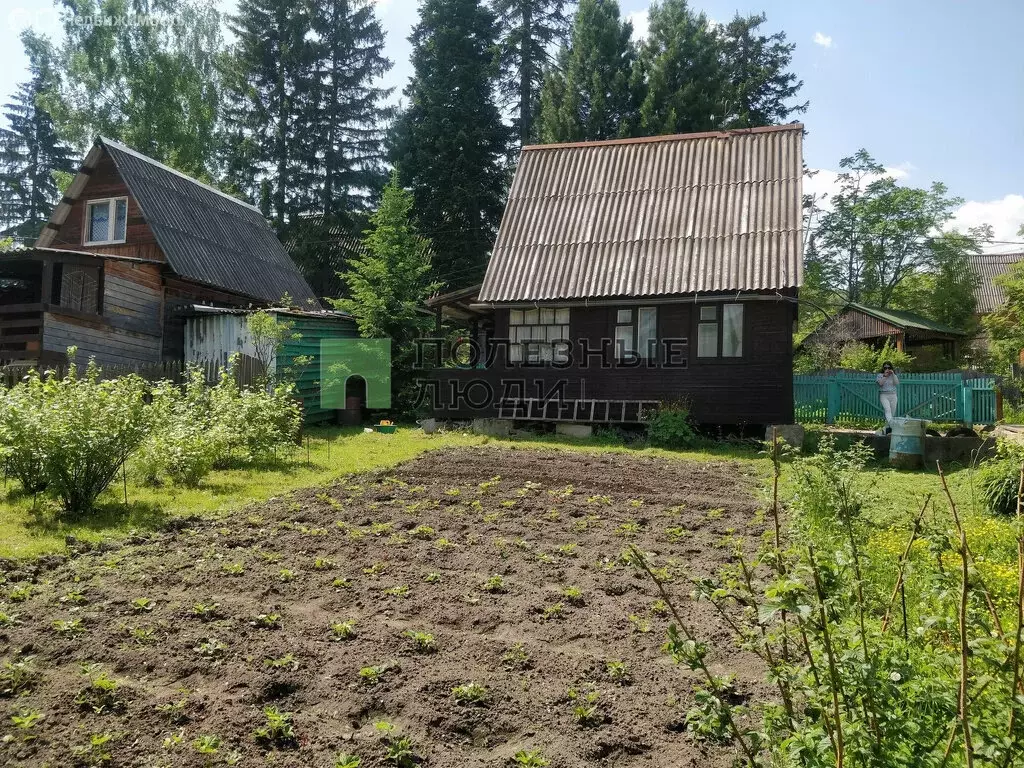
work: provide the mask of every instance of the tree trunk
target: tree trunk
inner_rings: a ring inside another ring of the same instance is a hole
[[[519,130],[520,146],[528,144],[532,133],[532,98],[533,86],[531,75],[533,67],[531,46],[532,36],[532,7],[527,1],[523,8],[522,28],[520,56],[519,111],[520,121]]]

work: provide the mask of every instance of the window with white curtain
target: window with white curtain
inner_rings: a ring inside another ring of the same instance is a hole
[[[550,362],[562,363],[568,361],[569,329],[569,308],[535,308],[533,309],[512,309],[509,314],[509,362],[527,362],[531,363]]]
[[[126,242],[127,197],[105,199],[89,201],[86,205],[84,245],[120,243]]]
[[[744,308],[742,304],[732,303],[731,304],[698,306],[699,318],[697,332],[697,358],[737,358],[743,356]]]

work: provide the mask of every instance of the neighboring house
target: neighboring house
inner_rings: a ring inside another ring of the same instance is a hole
[[[639,421],[646,410],[667,402],[685,402],[698,422],[725,424],[788,423],[793,419],[792,342],[798,288],[802,280],[802,125],[673,136],[524,147],[486,275],[478,291],[457,291],[429,302],[437,313],[469,322],[493,359],[471,368],[435,369],[435,414],[442,418],[494,417],[592,423]]]
[[[916,356],[920,355],[926,348],[939,347],[943,358],[950,360],[959,360],[962,342],[966,339],[966,334],[961,330],[934,321],[909,311],[886,309],[850,302],[805,338],[801,345],[822,344],[829,346],[838,346],[851,341],[858,341],[879,349],[889,341],[895,349]]]
[[[974,293],[976,303],[975,312],[978,317],[988,314],[999,308],[1005,300],[1004,290],[996,283],[995,278],[1006,273],[1016,264],[1024,260],[1024,252],[1015,252],[1000,254],[977,254],[969,256],[969,264],[978,277],[978,281]]]
[[[196,304],[230,307],[258,307],[276,304],[287,294],[296,306],[320,309],[319,302],[258,209],[142,155],[117,142],[99,138],[33,248],[0,254],[0,361],[22,360],[45,365],[63,362],[67,346],[77,346],[81,360],[94,357],[102,364],[137,364],[183,359],[185,317]]]
[[[258,373],[266,372],[285,375],[295,382],[298,394],[303,402],[306,424],[334,418],[334,410],[323,407],[321,401],[321,342],[326,339],[359,338],[356,321],[346,313],[322,310],[315,311],[292,308],[270,307],[265,310],[279,322],[288,325],[289,332],[279,349],[257,348],[248,327],[248,318],[254,310],[196,306],[185,319],[184,354],[186,362],[198,363],[208,367],[226,367],[232,355],[237,353],[244,360],[257,363]]]

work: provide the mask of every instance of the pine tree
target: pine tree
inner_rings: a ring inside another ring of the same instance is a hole
[[[410,404],[410,388],[414,374],[414,340],[431,327],[433,320],[421,312],[423,304],[440,286],[431,280],[431,242],[418,234],[411,220],[413,197],[399,185],[397,172],[393,174],[383,191],[379,207],[370,218],[370,226],[363,241],[362,255],[350,261],[347,270],[340,275],[348,287],[351,298],[333,301],[332,305],[355,316],[362,337],[390,339],[392,348],[392,389],[398,410]]]
[[[371,194],[377,192],[384,183],[384,126],[394,111],[384,104],[391,91],[374,86],[375,80],[390,70],[392,63],[382,54],[386,37],[372,0],[322,0],[313,6],[312,27],[317,39],[313,45],[315,98],[309,101],[312,111],[309,120],[315,140],[309,146],[316,149],[313,164],[323,178],[320,187],[321,210],[326,218],[368,208]]]
[[[795,44],[786,43],[786,35],[782,32],[767,36],[757,34],[758,29],[766,20],[765,14],[756,14],[746,17],[738,15],[722,29],[723,56],[729,76],[731,91],[729,101],[731,114],[727,122],[729,128],[741,128],[783,124],[792,115],[806,111],[807,103],[790,105],[803,83],[793,73],[786,71],[790,65]]]
[[[394,158],[403,182],[412,192],[417,224],[434,245],[434,276],[452,287],[480,280],[502,210],[506,174],[500,163],[507,147],[508,131],[503,125],[494,99],[496,26],[492,13],[477,0],[423,0],[420,20],[412,33],[414,74],[405,92],[409,105],[396,126]]]
[[[636,52],[631,41],[632,25],[621,19],[617,0],[581,0],[573,24],[569,46],[560,50],[557,68],[547,74],[541,94],[541,108],[538,118],[539,138],[544,143],[608,139],[632,135],[638,120],[638,100],[631,83],[631,74]]]
[[[697,132],[721,129],[727,122],[730,92],[729,73],[723,61],[722,41],[704,14],[693,12],[685,0],[665,0],[659,4],[651,4],[649,15],[649,35],[640,48],[639,73],[646,82],[646,94],[641,107],[641,125],[645,135]]]
[[[56,74],[53,63],[54,52],[48,41],[27,30],[21,37],[29,62],[29,80],[19,86],[11,102],[5,105],[4,113],[9,127],[0,129],[0,186],[4,203],[0,215],[3,228],[26,239],[33,239],[40,233],[59,197],[56,174],[73,172],[74,164],[71,149],[59,139],[52,118],[41,104],[42,96],[56,85]]]
[[[493,0],[493,6],[499,22],[502,71],[499,81],[499,88],[502,95],[512,107],[514,127],[520,145],[528,144],[536,137],[535,118],[539,108],[540,93],[545,71],[550,63],[550,51],[564,44],[569,25],[565,10],[566,0]]]
[[[279,230],[298,213],[314,208],[315,192],[302,182],[303,156],[313,139],[308,123],[309,103],[317,96],[310,92],[312,65],[311,43],[306,38],[310,23],[307,5],[290,0],[240,0],[237,14],[229,19],[229,26],[236,40],[228,55],[224,73],[226,104],[224,115],[225,129],[225,174],[235,188],[252,199],[259,198]]]

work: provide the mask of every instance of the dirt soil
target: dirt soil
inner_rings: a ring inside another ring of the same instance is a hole
[[[652,583],[619,557],[632,542],[666,568],[687,621],[711,644],[713,669],[735,675],[738,700],[770,696],[757,658],[734,647],[724,626],[707,604],[690,602],[687,578],[713,575],[730,558],[732,534],[751,540],[762,534],[756,494],[759,480],[738,462],[691,463],[646,457],[484,447],[433,452],[386,472],[350,478],[332,487],[299,492],[215,521],[191,520],[170,530],[62,558],[5,565],[0,604],[0,762],[4,766],[191,766],[224,765],[334,768],[338,753],[358,755],[361,768],[390,765],[388,746],[408,736],[417,763],[442,768],[512,765],[519,750],[538,750],[553,768],[727,766],[735,756],[730,748],[698,742],[685,726],[698,675],[674,663],[660,650],[668,623]],[[292,715],[293,737],[284,729],[258,739],[268,706]],[[456,701],[452,689],[472,681],[486,689],[478,703]],[[432,634],[437,648],[419,653],[407,630]],[[576,706],[596,690],[596,708],[581,724],[573,714]],[[353,636],[343,640],[329,625],[353,620]],[[10,716],[29,717],[42,714],[30,727],[16,727]]]

